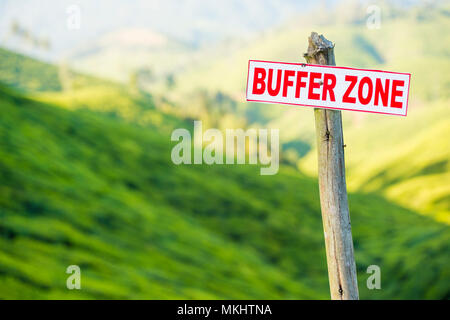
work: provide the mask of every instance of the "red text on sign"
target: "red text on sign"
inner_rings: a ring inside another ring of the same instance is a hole
[[[295,98],[299,100],[301,92],[305,89],[307,99],[311,100],[336,101],[336,94],[335,90],[337,83],[337,79],[335,75],[331,73],[312,72],[267,68],[269,69],[255,67],[254,72],[252,94],[257,95],[262,95],[267,92],[270,96],[277,96],[281,94],[283,97],[287,97],[289,88],[293,88],[295,93]],[[396,99],[402,96],[405,85],[405,81],[401,80],[394,80],[377,78],[375,79],[365,76],[359,77],[355,75],[345,75],[345,90],[342,96],[341,102],[352,104],[370,105],[397,108],[402,108],[404,103]]]

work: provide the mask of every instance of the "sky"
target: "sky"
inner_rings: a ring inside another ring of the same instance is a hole
[[[108,33],[120,31],[125,28],[145,28],[165,35],[193,46],[197,46],[207,43],[219,42],[227,38],[240,37],[275,27],[299,14],[307,12],[317,5],[329,8],[335,4],[356,1],[369,3],[389,0],[282,0],[225,0],[221,1],[201,0],[42,0],[0,0],[0,45],[48,60],[57,59],[71,51]],[[50,51],[28,47],[25,40],[11,36],[11,26],[14,21],[25,30],[29,31],[35,39],[49,39]],[[419,0],[396,0],[395,3],[413,3]]]

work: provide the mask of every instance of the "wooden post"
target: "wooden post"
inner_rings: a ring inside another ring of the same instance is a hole
[[[341,115],[341,111],[315,108],[315,120],[318,155],[318,175],[322,216],[326,249],[331,298],[335,300],[355,300],[359,298],[350,220],[346,186],[343,135]],[[304,56],[307,62],[312,64],[335,65],[334,48],[333,43],[313,31],[309,39],[308,51]]]

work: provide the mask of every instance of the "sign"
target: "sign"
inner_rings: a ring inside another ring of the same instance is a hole
[[[333,66],[250,60],[248,68],[247,101],[295,105],[342,110],[348,110],[405,116],[407,112],[410,81],[411,74],[405,73],[360,69]]]

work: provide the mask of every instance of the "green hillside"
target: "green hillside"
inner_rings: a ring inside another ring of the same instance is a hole
[[[0,47],[0,81],[6,84],[23,90],[44,91],[58,91],[63,89],[59,80],[57,67],[19,54],[14,54],[7,50]]]
[[[320,213],[316,181],[284,166],[276,176],[260,176],[257,167],[240,167],[174,166],[170,160],[170,135],[86,110],[69,111],[25,98],[6,89],[1,89],[0,150],[0,236],[0,298],[245,298],[278,299],[328,298],[328,290]],[[389,298],[449,298],[448,273],[450,232],[448,228],[374,195],[351,194],[350,201],[361,296],[368,299]],[[365,286],[367,265],[379,264],[383,275],[383,291],[368,291]],[[65,288],[65,268],[71,264],[80,265],[82,272],[82,291],[70,291]]]
[[[362,22],[353,23],[335,22],[312,23],[308,17],[300,17],[295,21],[263,34],[232,50],[226,50],[220,46],[215,53],[203,59],[200,63],[192,64],[190,68],[186,68],[177,76],[178,90],[184,93],[200,88],[228,93],[234,96],[242,95],[246,87],[248,60],[253,59],[296,62],[305,62],[303,55],[307,50],[309,36],[312,30],[324,35],[335,44],[336,65],[362,68],[383,69],[401,72],[408,72],[413,75],[411,87],[414,91],[413,100],[449,99],[450,74],[442,71],[450,68],[449,54],[450,33],[449,6],[446,7],[428,8],[422,11],[410,10],[393,17],[383,15],[381,29],[370,29],[365,26],[365,10],[360,11],[358,17]]]

